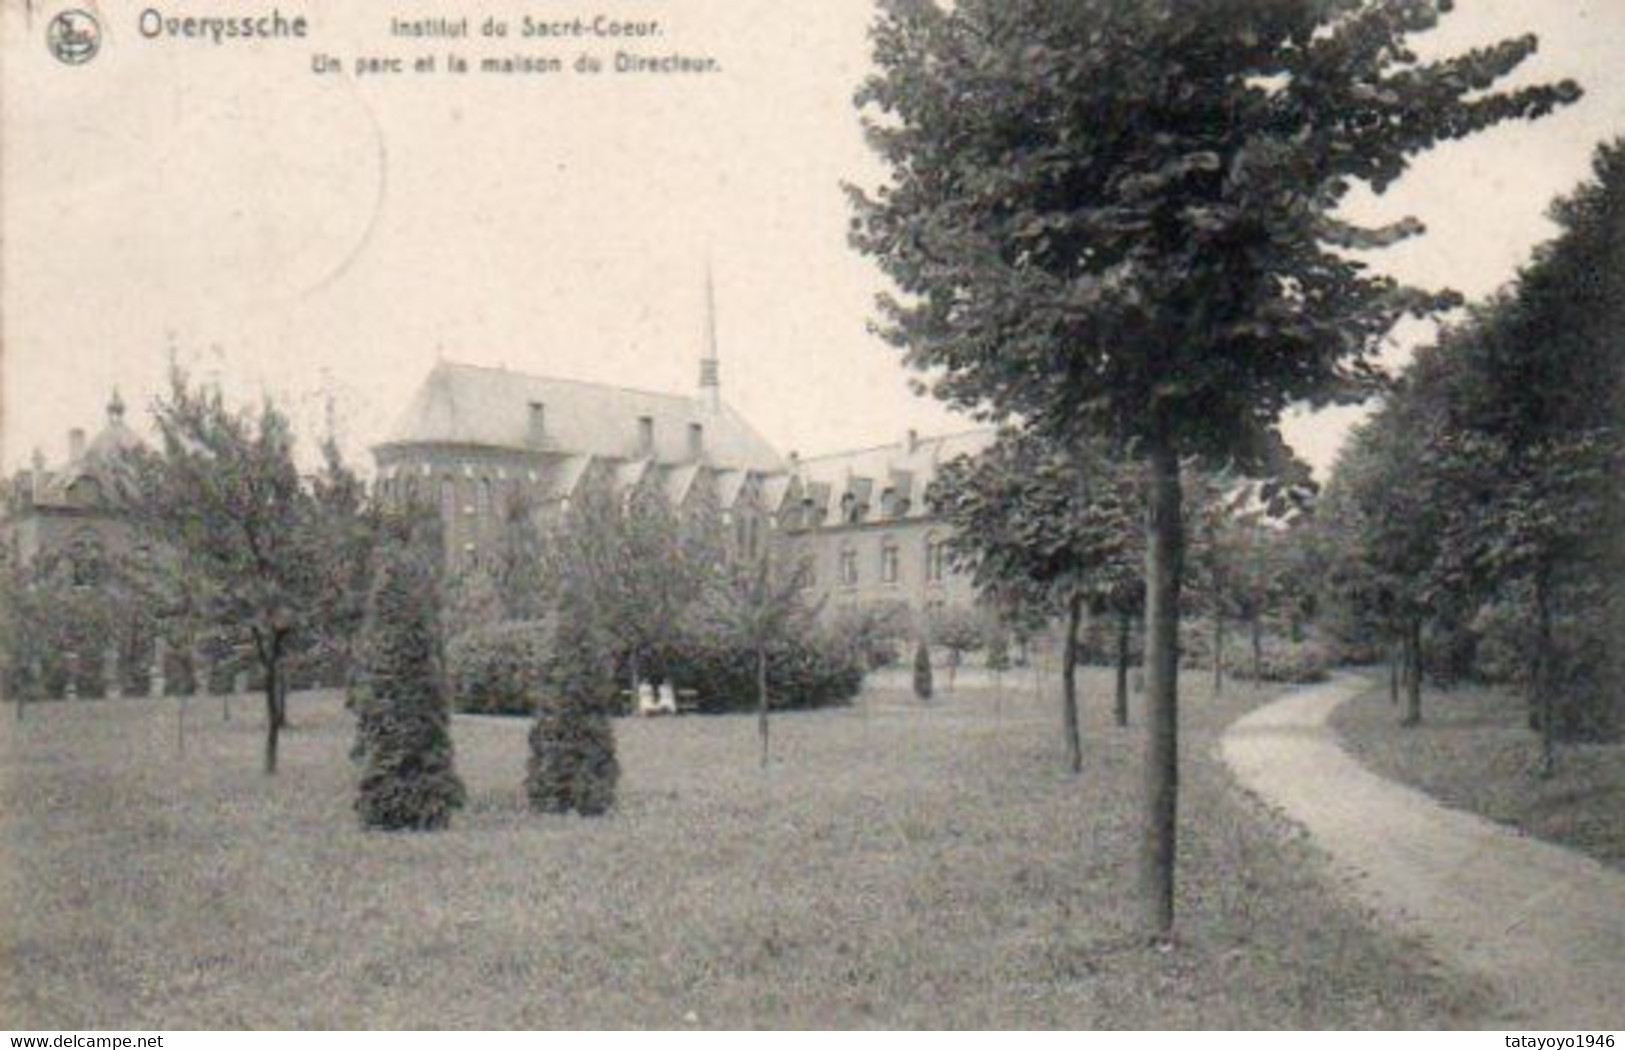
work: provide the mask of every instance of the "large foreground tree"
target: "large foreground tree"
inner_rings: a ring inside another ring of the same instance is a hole
[[[1018,419],[1061,442],[1108,437],[1143,458],[1149,476],[1146,544],[1148,739],[1144,869],[1148,927],[1159,938],[1172,931],[1177,783],[1177,640],[1182,548],[1181,457],[1245,463],[1259,454],[1288,404],[1357,397],[1374,387],[1377,344],[1403,314],[1425,315],[1455,301],[1374,275],[1349,249],[1380,247],[1421,231],[1414,218],[1380,228],[1356,227],[1336,210],[1357,186],[1386,190],[1420,151],[1508,119],[1539,116],[1579,93],[1572,84],[1493,88],[1536,48],[1530,36],[1449,58],[1423,61],[1409,46],[1410,34],[1435,27],[1446,0],[960,0],[886,0],[873,31],[876,73],[858,93],[871,141],[890,173],[873,193],[854,189],[854,245],[877,259],[900,293],[881,300],[882,329],[939,398],[996,420]]]

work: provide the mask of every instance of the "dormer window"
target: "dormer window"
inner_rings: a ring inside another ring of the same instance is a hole
[[[655,428],[653,416],[639,416],[638,421],[638,453],[642,456],[649,456],[653,454],[655,442]]]
[[[527,442],[532,448],[539,447],[544,443],[546,435],[545,420],[545,405],[539,401],[530,401],[528,405]]]
[[[703,424],[695,422],[688,425],[688,451],[690,459],[700,459],[704,452],[704,433]]]

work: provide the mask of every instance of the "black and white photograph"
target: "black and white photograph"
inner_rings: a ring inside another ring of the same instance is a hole
[[[1625,69],[1625,0],[39,0],[0,0],[0,1023],[14,1047],[183,1047],[244,1032],[808,1031],[1451,1032],[1448,1045],[1606,1050],[1625,1026]]]

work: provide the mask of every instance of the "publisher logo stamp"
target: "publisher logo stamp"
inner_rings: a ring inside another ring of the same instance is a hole
[[[64,64],[79,65],[89,62],[99,51],[101,44],[101,28],[96,18],[88,12],[80,9],[72,9],[57,14],[50,22],[47,31],[47,44],[52,54]]]

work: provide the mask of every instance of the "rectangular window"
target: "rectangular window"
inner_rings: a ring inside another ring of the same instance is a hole
[[[858,582],[858,563],[856,550],[847,549],[842,551],[840,557],[840,576],[842,584],[848,586],[855,586]]]
[[[899,577],[899,561],[898,550],[896,546],[888,543],[881,551],[881,577],[883,582],[889,584],[897,584]]]
[[[455,518],[457,503],[455,482],[449,478],[441,480],[440,487],[440,497],[442,517],[448,524]]]

